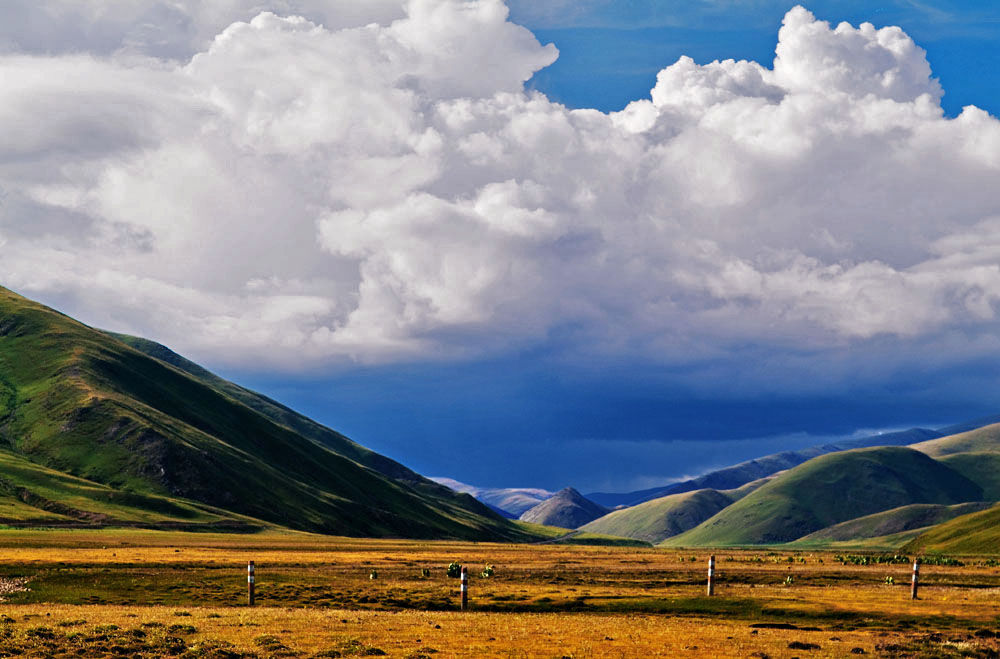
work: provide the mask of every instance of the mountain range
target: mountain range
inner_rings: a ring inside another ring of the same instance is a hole
[[[528,510],[551,497],[556,493],[538,488],[482,488],[470,485],[448,478],[433,477],[432,480],[457,492],[468,493],[506,517],[516,519]]]
[[[671,546],[717,546],[790,544],[810,547],[854,543],[899,547],[939,525],[958,524],[966,516],[987,512],[1000,498],[1000,426],[994,416],[937,430],[917,428],[766,456],[668,486],[631,493],[581,495],[570,488],[521,514],[521,519],[603,535],[624,537]],[[601,502],[611,503],[633,501],[597,516]],[[578,514],[584,506],[591,514]]]
[[[585,531],[635,538],[674,547],[789,544],[813,547],[855,543],[899,548],[941,528],[965,529],[965,518],[996,519],[994,506],[1000,499],[1000,423],[903,446],[859,448],[824,454],[734,490],[701,489],[686,493],[673,494],[610,513],[582,527]],[[1000,541],[1000,531],[991,531],[984,525],[980,530],[981,537]],[[955,546],[962,546],[961,531],[945,538]],[[923,543],[934,547],[938,540]]]
[[[480,488],[445,479],[430,480],[271,399],[223,379],[156,342],[92,328],[0,287],[0,524],[8,526],[121,526],[201,530],[292,529],[338,535],[534,542],[560,533],[511,519],[677,547],[759,545],[893,547],[916,551],[996,551],[1000,540],[1000,416],[936,430],[918,428],[762,457],[692,479],[641,492],[583,495],[570,487],[556,493],[536,488]]]
[[[919,428],[911,429],[825,444],[794,451],[787,451],[765,456],[707,473],[696,478],[669,484],[660,487],[626,493],[592,493],[585,495],[590,499],[603,505],[613,507],[621,505],[631,506],[669,495],[709,488],[719,490],[735,489],[756,480],[796,466],[821,455],[858,448],[877,446],[899,446],[941,437],[951,432],[947,429],[941,431]]]

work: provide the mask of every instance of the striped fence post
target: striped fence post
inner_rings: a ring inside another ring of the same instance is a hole
[[[255,599],[255,562],[251,560],[248,564],[248,605],[253,607]]]
[[[914,558],[911,587],[911,600],[915,600],[918,599],[919,564],[919,558]]]
[[[712,597],[714,594],[714,584],[715,562],[715,557],[713,554],[709,559],[708,568],[707,591],[707,596]]]
[[[461,570],[461,583],[460,587],[461,595],[461,611],[466,611],[468,607],[468,576],[467,567],[463,566]]]

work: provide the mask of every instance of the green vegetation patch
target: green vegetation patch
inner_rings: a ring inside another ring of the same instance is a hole
[[[954,504],[980,500],[982,489],[961,474],[917,451],[902,447],[882,447],[841,452],[815,458],[777,477],[692,530],[664,541],[663,546],[731,546],[786,543],[841,522],[916,503]]]

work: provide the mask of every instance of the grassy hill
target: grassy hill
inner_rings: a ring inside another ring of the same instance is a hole
[[[1000,453],[1000,423],[997,423],[965,432],[914,444],[910,446],[935,458],[939,458],[960,453]]]
[[[792,543],[792,546],[815,547],[844,542],[857,542],[865,539],[878,538],[931,527],[958,517],[992,507],[993,502],[971,502],[948,506],[939,504],[913,504],[843,522],[812,533]]]
[[[733,502],[731,498],[714,489],[704,489],[691,492],[671,495],[640,504],[636,506],[614,511],[580,528],[585,531],[610,535],[629,537],[655,543],[693,528],[714,515]]]
[[[0,450],[0,523],[7,526],[29,527],[36,526],[72,527],[89,526],[136,526],[168,529],[248,531],[258,531],[270,526],[264,522],[194,502],[155,495],[123,491],[75,477],[41,466],[8,451]]]
[[[525,533],[467,495],[458,494],[356,444],[274,402],[225,381],[151,343],[98,331],[4,289],[0,289],[0,448],[9,455],[125,494],[190,502],[299,529],[344,535],[513,539],[525,537]],[[155,512],[157,504],[139,502],[136,507]]]
[[[694,528],[720,511],[763,485],[774,477],[767,477],[731,490],[706,489],[671,495],[612,512],[582,527],[584,531],[627,537],[643,540],[654,544]]]
[[[667,540],[662,544],[670,546],[712,546],[745,545],[789,542],[819,530],[847,520],[915,503],[953,504],[981,500],[982,489],[960,474],[918,451],[901,447],[882,447],[870,449],[860,449],[821,456],[786,472],[730,506],[692,530]]]
[[[303,436],[322,443],[341,455],[392,478],[413,483],[425,483],[429,481],[396,461],[375,452],[291,409],[272,399],[223,379],[158,343],[138,337],[108,332],[108,335],[150,356],[174,366],[216,390],[240,402],[274,422],[290,429]]]
[[[944,456],[938,460],[972,481],[983,490],[982,500],[987,501],[1000,501],[1000,453],[961,453]]]
[[[520,521],[563,528],[575,529],[591,521],[608,513],[607,509],[587,499],[573,488],[566,488],[526,511],[520,517]]]
[[[887,535],[867,538],[863,537],[846,540],[833,541],[825,540],[821,542],[811,543],[796,541],[779,546],[783,548],[796,549],[819,549],[831,551],[856,551],[889,552],[899,553],[905,545],[928,530],[924,527]]]
[[[911,553],[984,554],[1000,554],[1000,504],[986,510],[956,518],[930,529],[903,547],[903,551]]]

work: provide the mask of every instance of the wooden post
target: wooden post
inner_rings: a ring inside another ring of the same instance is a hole
[[[253,607],[255,599],[255,563],[251,560],[248,564],[248,605]]]
[[[911,600],[915,600],[918,599],[919,564],[919,558],[914,558],[911,587]]]
[[[460,587],[461,593],[461,611],[466,611],[468,607],[468,576],[467,567],[463,566],[461,570],[461,583]]]
[[[714,583],[715,561],[715,556],[711,555],[709,560],[708,567],[707,594],[710,597],[714,595]]]

